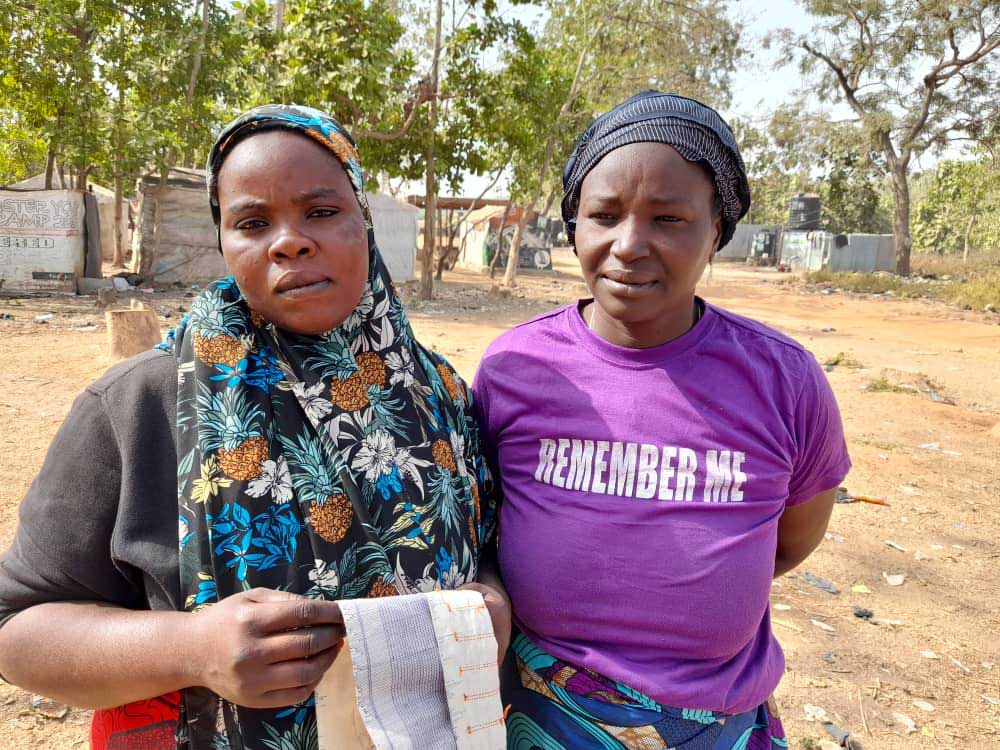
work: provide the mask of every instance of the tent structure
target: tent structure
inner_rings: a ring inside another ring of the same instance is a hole
[[[155,253],[155,280],[162,283],[203,283],[226,275],[226,267],[217,249],[217,232],[212,220],[206,195],[204,169],[173,168],[169,173],[161,194],[159,174],[147,174],[140,182],[141,207],[138,231],[135,236],[135,258],[149,257]],[[376,241],[394,281],[401,282],[414,278],[418,209],[382,194],[369,193],[368,197],[375,229]],[[156,240],[154,230],[156,211],[159,202],[160,228],[159,251],[155,252]]]
[[[834,235],[824,231],[807,231],[785,230],[782,235],[780,256],[782,263],[797,271],[811,271],[827,268],[833,271],[869,273],[878,271],[891,272],[895,271],[895,248],[893,235],[859,234]]]
[[[836,236],[830,252],[828,267],[833,271],[873,272],[877,271],[894,272],[896,265],[894,236],[889,234],[847,234],[846,243],[838,245]]]
[[[483,271],[487,270],[499,246],[500,258],[497,263],[501,269],[506,265],[506,260],[522,208],[513,205],[505,214],[505,207],[490,205],[471,211],[459,225],[460,248],[455,267]],[[562,223],[534,213],[526,224],[518,252],[518,267],[551,271],[551,248],[556,237],[562,229]]]
[[[399,283],[416,278],[416,254],[420,209],[408,203],[402,202],[384,194],[376,193],[368,193],[368,199],[375,231],[376,242],[394,282]]]
[[[771,225],[738,223],[735,228],[733,239],[715,256],[715,260],[744,262],[748,257],[754,237],[761,230],[777,230],[775,226]]]
[[[159,174],[154,172],[144,175],[139,182],[140,205],[138,222],[133,239],[133,260],[136,272],[144,272],[150,263],[157,282],[164,283],[178,282],[187,284],[207,281],[224,276],[226,272],[225,264],[217,251],[217,235],[211,216],[205,191],[205,174],[203,170],[175,167],[169,171],[161,189]],[[159,244],[158,249],[155,224],[159,212]]]
[[[104,261],[112,261],[114,252],[114,235],[112,229],[114,225],[114,191],[92,181],[88,181],[87,189],[96,197],[101,234],[101,254]],[[129,200],[122,198],[121,218],[119,229],[122,237],[123,247],[127,250],[131,242],[128,218],[129,214]],[[44,190],[45,182],[45,173],[40,173],[27,179],[8,186],[15,190]],[[53,189],[61,189],[59,177],[55,174]]]

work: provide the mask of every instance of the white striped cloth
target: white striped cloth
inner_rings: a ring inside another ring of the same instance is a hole
[[[475,591],[443,591],[426,594],[340,601],[347,633],[347,647],[316,688],[316,709],[319,731],[319,750],[504,750],[506,744],[497,665],[497,644],[482,596]]]

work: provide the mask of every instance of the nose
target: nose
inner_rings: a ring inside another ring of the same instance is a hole
[[[312,238],[292,228],[282,230],[269,247],[268,253],[272,261],[278,262],[315,255],[318,251],[318,246]]]
[[[616,228],[616,236],[611,248],[611,254],[618,259],[626,263],[633,262],[649,255],[651,251],[649,240],[646,229],[642,221],[633,216],[628,216],[619,222]]]

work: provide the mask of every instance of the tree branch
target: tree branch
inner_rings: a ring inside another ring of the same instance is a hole
[[[841,88],[849,105],[860,117],[864,117],[869,114],[860,103],[856,97],[856,90],[851,84],[843,68],[836,63],[830,56],[814,48],[806,41],[801,41],[801,47],[807,52],[823,62],[827,65],[837,78]]]
[[[403,107],[410,106],[407,116],[401,127],[395,131],[388,133],[370,130],[354,130],[352,134],[356,140],[366,139],[384,142],[393,141],[405,137],[414,124],[419,108],[424,102],[429,101],[437,96],[436,92],[430,93],[426,91],[426,87],[422,83],[414,98]]]

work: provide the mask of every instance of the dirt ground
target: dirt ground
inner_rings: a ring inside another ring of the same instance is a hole
[[[783,274],[719,265],[702,285],[701,294],[716,304],[762,320],[804,343],[820,361],[841,360],[827,371],[842,410],[855,468],[845,482],[849,492],[885,499],[885,506],[859,502],[837,505],[825,543],[802,567],[774,583],[772,601],[775,630],[787,653],[788,670],[776,695],[794,750],[833,747],[817,715],[848,731],[868,749],[950,748],[976,750],[1000,747],[1000,566],[1000,468],[1000,316],[960,311],[940,303],[812,292]],[[89,297],[0,298],[0,544],[6,546],[15,530],[17,506],[74,397],[106,368],[104,316]],[[485,347],[502,330],[585,293],[570,253],[557,253],[555,273],[527,273],[511,296],[490,290],[490,280],[472,273],[449,273],[434,302],[408,305],[418,338],[449,357],[461,374],[470,379]],[[31,695],[0,684],[0,748],[70,748],[86,746],[88,712],[32,705]],[[164,328],[175,323],[194,297],[193,291],[133,295],[159,311]],[[805,582],[805,571],[827,580],[839,591],[834,595]],[[854,605],[873,611],[871,620],[855,616]]]

